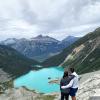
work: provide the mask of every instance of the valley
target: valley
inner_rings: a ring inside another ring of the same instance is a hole
[[[49,58],[42,62],[41,63],[35,60],[29,58],[22,54],[16,50],[12,48],[8,45],[0,45],[0,73],[2,74],[0,77],[1,80],[0,85],[0,89],[1,93],[0,100],[9,98],[9,100],[18,100],[18,98],[16,96],[17,91],[20,95],[19,96],[20,100],[23,99],[27,100],[27,97],[31,99],[28,100],[35,100],[33,99],[39,100],[44,100],[48,98],[50,98],[50,100],[59,100],[60,96],[59,91],[60,93],[59,86],[59,81],[61,78],[63,74],[64,70],[68,69],[70,67],[74,67],[76,71],[80,76],[80,84],[78,93],[77,100],[87,100],[93,96],[95,96],[96,89],[98,92],[100,88],[99,85],[100,79],[99,81],[100,59],[100,28],[98,28],[92,32],[89,33],[72,44],[67,47],[60,53]],[[23,97],[23,95],[26,95],[27,93],[30,95]],[[93,89],[94,85],[97,88]],[[58,69],[60,68],[64,69],[62,70]],[[94,83],[94,79],[95,81],[97,83]],[[91,81],[93,83],[88,83]],[[9,96],[8,94],[10,94],[10,98]],[[41,84],[41,85],[38,84],[42,83]],[[89,87],[91,87],[90,88],[86,88]],[[46,81],[41,81],[44,80]],[[4,86],[7,85],[6,87]],[[90,94],[93,93],[92,95]],[[91,88],[91,92],[90,89]],[[80,95],[81,93],[81,97]]]

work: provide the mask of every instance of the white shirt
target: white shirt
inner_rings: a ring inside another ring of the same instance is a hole
[[[60,87],[63,89],[68,88],[72,87],[70,88],[78,88],[78,82],[79,76],[75,73],[77,72],[74,72],[71,74],[75,76],[74,79],[72,79],[68,85]]]

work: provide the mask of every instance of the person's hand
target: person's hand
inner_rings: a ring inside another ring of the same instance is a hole
[[[65,86],[61,86],[62,90],[63,89],[67,88]]]

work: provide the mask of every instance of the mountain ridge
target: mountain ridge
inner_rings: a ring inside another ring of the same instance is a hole
[[[27,58],[23,55],[17,51],[12,48],[8,47],[9,46],[0,45],[0,69],[1,69],[12,77],[17,77],[22,75],[26,73],[32,69],[32,66],[36,65],[34,64],[39,64],[37,61],[29,59],[30,58]],[[33,68],[34,70],[36,69],[34,68]]]
[[[75,42],[75,41],[79,39],[79,38],[76,37],[70,36],[70,39],[69,38],[65,38],[65,39],[61,41],[57,40],[54,38],[47,36],[39,35],[35,37],[30,39],[24,39],[26,38],[18,39],[12,38],[12,41],[11,38],[1,42],[1,44],[10,46],[11,47],[15,49],[26,56],[26,57],[37,60],[41,62],[50,57],[59,53],[66,47],[70,45]],[[71,38],[72,37],[72,40]]]
[[[100,62],[99,56],[100,54],[100,28],[98,28],[94,31],[89,33],[83,37],[81,38],[77,41],[71,45],[69,47],[64,49],[61,53],[46,60],[44,61],[46,62],[41,63],[45,66],[56,66],[60,65],[64,67],[65,68],[71,67],[74,66],[77,72],[80,74],[96,70],[99,70],[100,69],[99,65],[100,65],[99,61]]]

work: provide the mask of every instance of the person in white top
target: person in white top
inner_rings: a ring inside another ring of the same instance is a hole
[[[79,77],[75,71],[74,68],[69,68],[69,71],[70,75],[74,76],[74,78],[70,81],[68,85],[60,87],[63,89],[68,88],[70,88],[70,93],[69,93],[72,99],[72,100],[76,100],[76,95],[78,88],[78,82],[79,84],[78,80],[79,82]]]

